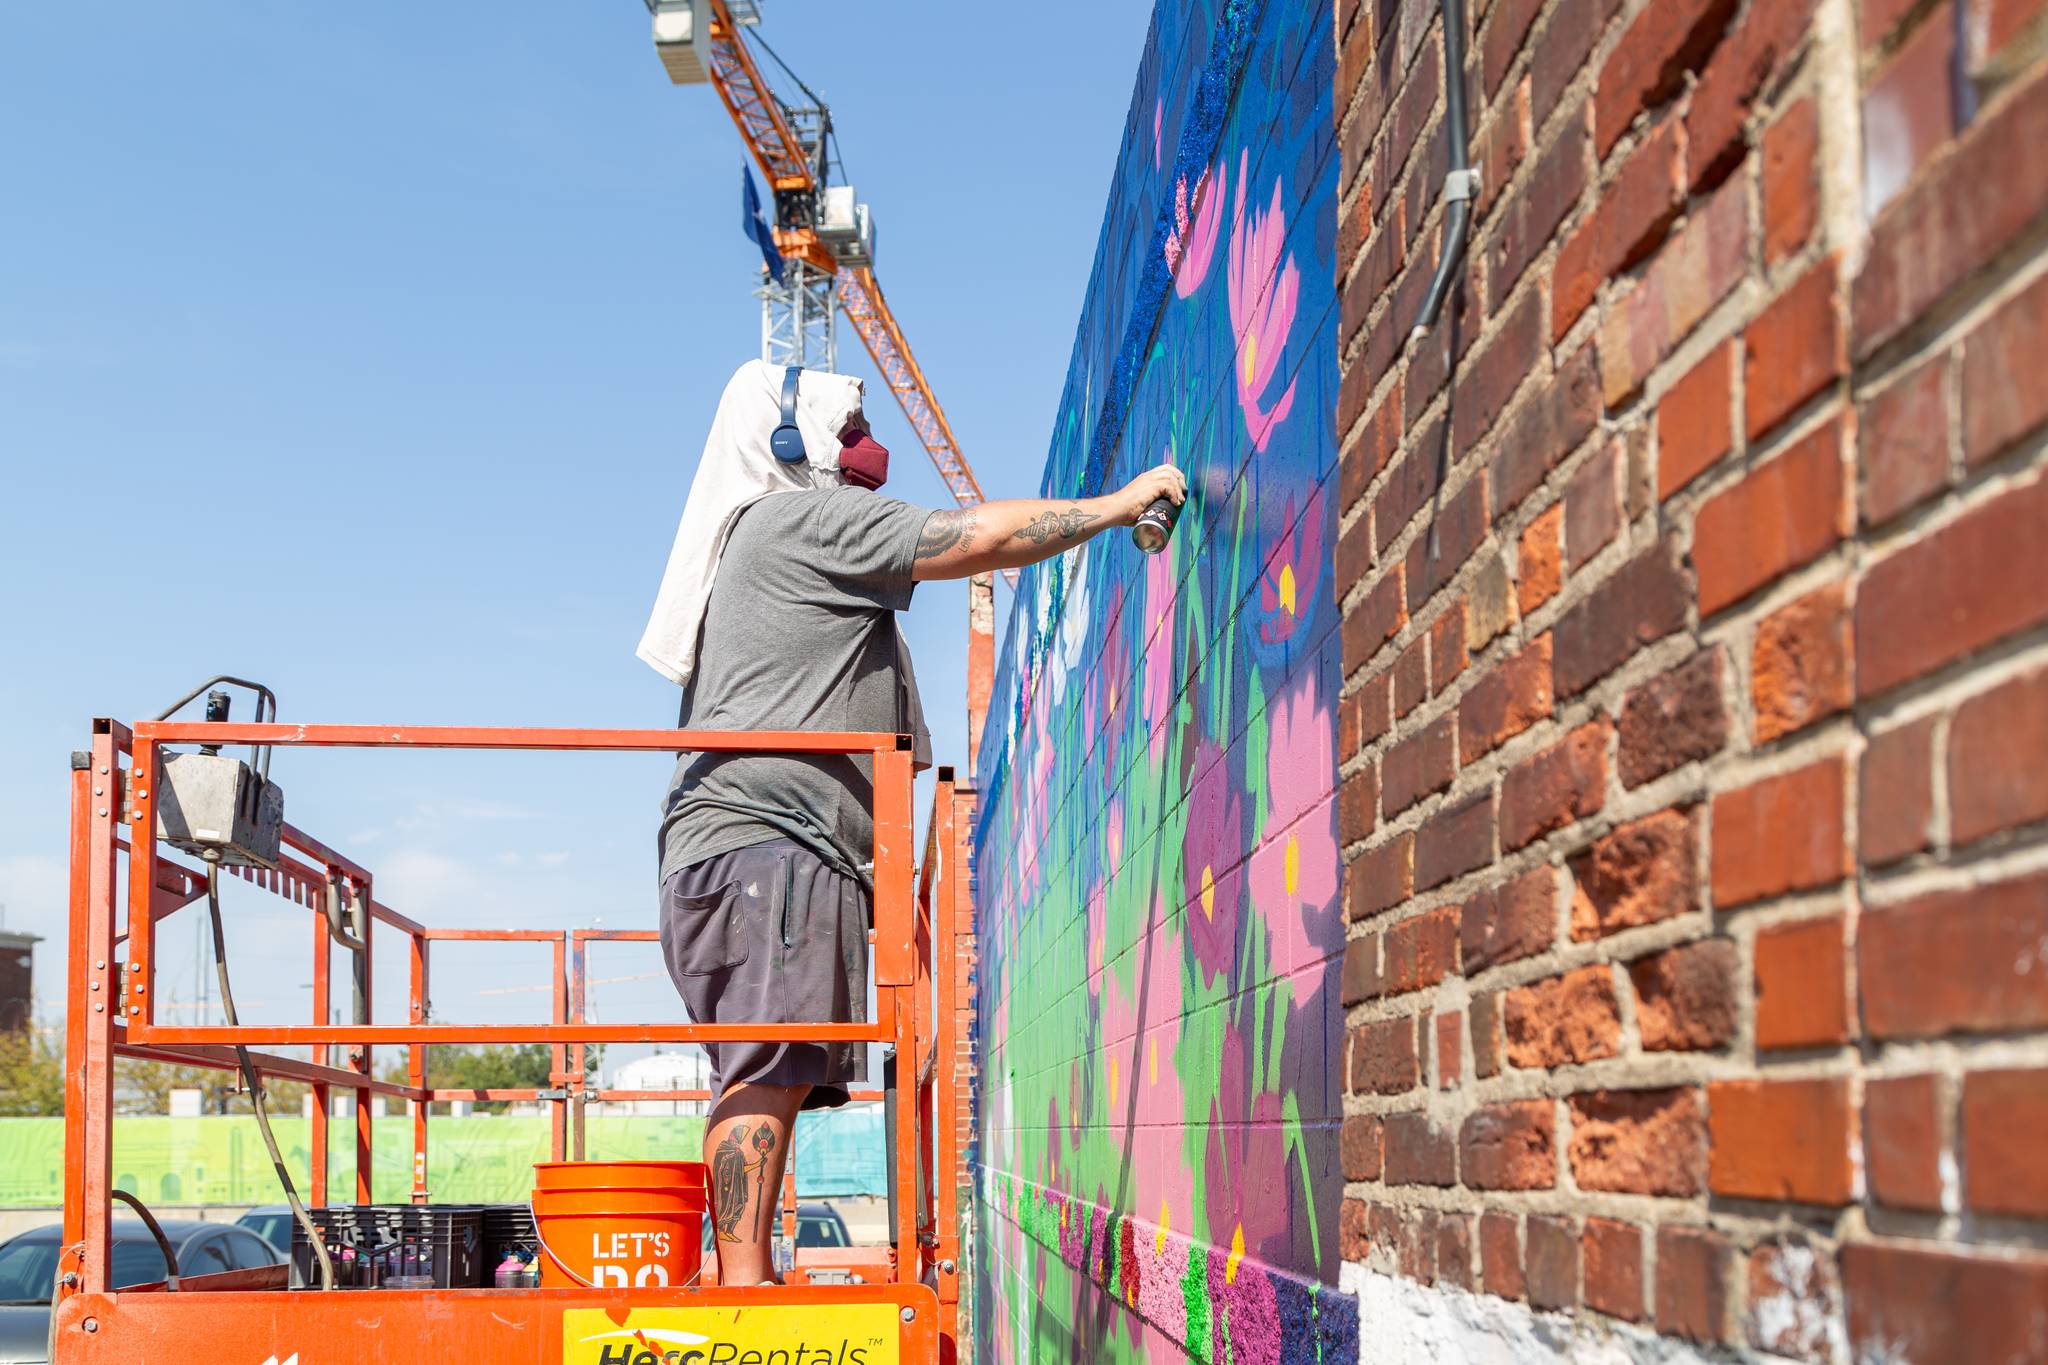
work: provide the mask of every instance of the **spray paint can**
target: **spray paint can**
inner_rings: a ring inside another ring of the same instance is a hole
[[[1164,496],[1151,501],[1132,526],[1132,541],[1140,551],[1147,554],[1156,554],[1165,547],[1173,532],[1181,508]]]

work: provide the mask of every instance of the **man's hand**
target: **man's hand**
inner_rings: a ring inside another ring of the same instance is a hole
[[[1170,463],[1163,463],[1141,473],[1117,492],[1105,495],[1101,501],[1110,507],[1108,518],[1111,525],[1132,526],[1145,509],[1158,498],[1164,497],[1177,506],[1183,505],[1186,497],[1186,479],[1184,474]]]
[[[959,578],[1038,562],[1074,547],[1106,529],[1132,525],[1150,503],[1163,495],[1179,506],[1186,499],[1186,477],[1171,464],[1162,464],[1141,474],[1118,491],[1093,499],[1061,501],[1007,500],[933,512],[927,520],[915,554],[912,577],[919,581]]]

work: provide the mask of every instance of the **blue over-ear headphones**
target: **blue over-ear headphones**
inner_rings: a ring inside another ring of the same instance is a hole
[[[796,410],[800,367],[786,367],[780,402],[780,423],[771,434],[770,444],[771,452],[778,461],[785,464],[797,464],[805,461],[807,454],[802,434],[796,424]]]

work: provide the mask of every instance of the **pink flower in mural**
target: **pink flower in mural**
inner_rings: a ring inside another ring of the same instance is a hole
[[[1175,593],[1174,554],[1165,552],[1145,558],[1146,585],[1144,618],[1139,625],[1140,636],[1144,639],[1144,693],[1143,716],[1151,736],[1149,753],[1156,762],[1165,741],[1164,722],[1171,707],[1175,689],[1173,650]]]
[[[1268,705],[1269,734],[1267,755],[1270,829],[1284,828],[1327,799],[1335,783],[1336,766],[1331,707],[1319,694],[1318,675],[1314,670],[1304,670],[1276,694]]]
[[[1242,804],[1238,782],[1233,780],[1229,765],[1213,743],[1205,740],[1195,753],[1195,786],[1191,795],[1182,861],[1186,906],[1184,917],[1193,957],[1202,969],[1204,981],[1229,972],[1235,963],[1242,894],[1241,876],[1236,868],[1243,855]]]
[[[1094,667],[1095,683],[1101,694],[1102,729],[1097,730],[1091,722],[1089,733],[1101,735],[1102,759],[1099,769],[1106,785],[1117,771],[1117,762],[1130,695],[1136,681],[1131,675],[1130,649],[1127,640],[1130,624],[1123,616],[1125,601],[1123,584],[1119,581],[1111,589],[1105,612],[1106,625],[1099,659]]]
[[[1155,891],[1145,937],[1137,951],[1137,986],[1143,1006],[1136,1023],[1146,1034],[1141,1075],[1133,1078],[1137,1093],[1136,1113],[1139,1123],[1152,1128],[1182,1123],[1183,1092],[1176,1049],[1185,1008],[1182,992],[1184,942],[1180,922]],[[1140,1202],[1139,1211],[1151,1209],[1149,1202]],[[1183,1218],[1188,1210],[1182,1205],[1179,1211]]]
[[[1105,868],[1112,881],[1122,869],[1124,807],[1122,799],[1119,795],[1108,804],[1103,825]]]
[[[1248,171],[1248,151],[1241,156],[1227,271],[1229,304],[1233,330],[1239,339],[1235,366],[1239,400],[1253,445],[1263,453],[1273,430],[1290,412],[1296,387],[1293,379],[1270,409],[1262,406],[1262,398],[1277,370],[1297,308],[1299,275],[1291,254],[1281,263],[1286,233],[1280,181],[1276,176],[1269,206],[1262,212],[1255,208],[1248,226],[1243,215]]]
[[[1022,805],[1015,828],[1017,858],[1014,864],[1019,898],[1027,900],[1037,891],[1039,869],[1039,853],[1048,830],[1051,812],[1049,800],[1051,780],[1058,746],[1053,741],[1049,727],[1049,701],[1046,688],[1041,687],[1034,697],[1030,717],[1025,726],[1026,744]]]
[[[1310,495],[1306,515],[1297,520],[1294,495],[1288,495],[1283,516],[1284,532],[1265,564],[1260,581],[1256,627],[1260,641],[1270,646],[1291,639],[1300,620],[1309,616],[1319,582],[1325,536],[1321,487]]]
[[[1251,1068],[1246,1039],[1234,1022],[1225,1032],[1218,1101],[1212,1104],[1205,1156],[1205,1184],[1213,1199],[1207,1211],[1209,1241],[1221,1254],[1211,1254],[1207,1287],[1219,1310],[1211,1329],[1215,1358],[1222,1359],[1227,1346],[1234,1361],[1277,1362],[1280,1358],[1280,1325],[1274,1288],[1267,1266],[1285,1261],[1290,1211],[1294,1203],[1283,1104],[1275,1091],[1250,1095]]]
[[[1098,1021],[1093,1041],[1097,1066],[1095,1081],[1104,1097],[1107,1126],[1118,1147],[1129,1146],[1131,1131],[1149,1088],[1146,1055],[1147,1040],[1140,1015],[1140,999],[1144,984],[1136,969],[1143,955],[1121,954],[1117,965],[1101,972]],[[1144,1001],[1144,1014],[1154,1014],[1151,1000]],[[1127,987],[1122,978],[1127,972],[1134,978]]]
[[[1326,954],[1332,927],[1312,921],[1334,905],[1341,872],[1330,793],[1336,777],[1331,714],[1319,697],[1314,671],[1306,671],[1275,698],[1269,708],[1268,784],[1270,807],[1265,841],[1250,863],[1254,907],[1271,934],[1272,967],[1290,972]]]
[[[1104,885],[1098,881],[1091,889],[1086,899],[1087,943],[1087,966],[1091,977],[1104,967],[1107,936],[1107,905]]]
[[[1193,216],[1190,220],[1190,191],[1185,174],[1178,179],[1175,192],[1175,222],[1164,245],[1165,258],[1179,297],[1185,298],[1193,294],[1203,282],[1211,265],[1219,233],[1226,176],[1204,170],[1192,190]]]

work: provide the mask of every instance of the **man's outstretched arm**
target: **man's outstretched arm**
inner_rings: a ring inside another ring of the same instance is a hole
[[[1185,500],[1185,475],[1169,464],[1148,470],[1117,491],[1090,499],[1054,501],[1028,499],[993,501],[962,509],[935,511],[926,521],[916,552],[912,576],[917,581],[960,578],[1035,563],[1065,551],[1106,529],[1131,526],[1150,503],[1163,495],[1177,505]]]

